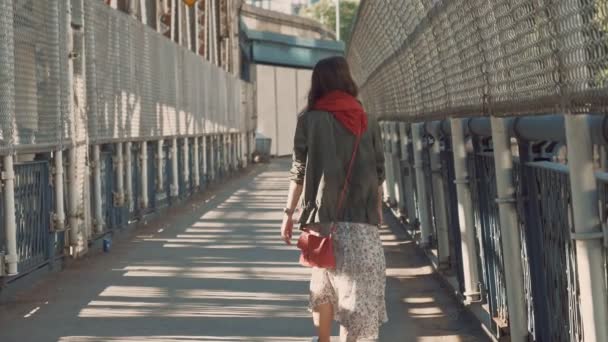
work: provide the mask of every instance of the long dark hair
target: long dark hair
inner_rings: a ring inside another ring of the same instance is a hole
[[[325,95],[333,91],[338,90],[345,92],[357,98],[358,93],[358,88],[351,76],[350,69],[345,58],[340,56],[336,56],[320,60],[315,66],[313,70],[310,90],[308,96],[307,110],[312,110],[316,102]]]

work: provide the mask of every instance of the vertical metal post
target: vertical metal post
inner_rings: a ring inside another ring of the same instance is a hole
[[[148,156],[147,141],[142,141],[140,149],[141,171],[141,190],[140,205],[140,209],[144,209],[148,208],[149,204],[148,183]]]
[[[55,229],[60,231],[65,228],[65,219],[64,196],[64,176],[63,153],[62,149],[54,152],[54,179],[55,201],[55,215],[54,219]]]
[[[217,154],[216,147],[217,136],[213,134],[210,138],[210,178],[211,180],[215,180],[215,176],[216,166],[215,168]]]
[[[157,159],[157,171],[156,176],[157,174],[157,180],[156,189],[159,193],[164,191],[164,155],[164,140],[160,139],[157,144],[157,153],[156,157]]]
[[[400,152],[399,142],[398,123],[394,122],[388,123],[391,149],[392,170],[393,174],[393,190],[395,202],[396,206],[401,206],[403,203],[402,180],[399,150]]]
[[[234,134],[234,138],[235,162],[235,168],[237,168],[238,169],[240,164],[241,158],[241,146],[240,133],[236,133]]]
[[[177,26],[178,44],[182,46],[183,46],[186,41],[184,38],[183,21],[183,16],[184,6],[183,1],[176,1],[177,11],[177,20],[176,18],[177,24],[176,22]]]
[[[202,153],[203,173],[203,178],[206,182],[208,173],[207,164],[207,157],[208,159],[207,150],[207,136],[203,136],[202,139]]]
[[[241,136],[241,152],[240,157],[242,161],[242,167],[244,168],[248,166],[248,161],[247,142],[247,133],[242,133]]]
[[[87,238],[91,235],[87,228],[92,227],[90,213],[84,209],[90,210],[91,196],[84,196],[91,191],[89,182],[84,179],[90,179],[90,169],[83,171],[86,167],[86,160],[85,156],[89,147],[86,137],[77,135],[78,127],[86,127],[87,123],[81,114],[85,112],[86,102],[86,95],[81,88],[73,85],[78,84],[86,84],[85,70],[93,71],[90,75],[94,82],[95,76],[95,67],[93,62],[85,68],[84,47],[84,0],[72,0],[67,7],[66,25],[67,29],[67,53],[71,56],[68,60],[67,88],[68,96],[66,116],[70,118],[69,128],[72,145],[68,151],[68,167],[67,171],[68,189],[68,212],[69,238],[72,249],[71,254],[76,257],[85,252],[87,248]],[[97,106],[96,101],[90,101],[90,111],[97,113]],[[103,219],[100,223],[99,229],[103,231]],[[93,34],[89,38],[94,39]]]
[[[123,143],[117,143],[115,147],[116,147],[116,167],[117,189],[115,201],[116,206],[120,207],[124,205],[124,168],[123,147]]]
[[[336,6],[335,12],[336,14],[336,40],[340,40],[341,39],[340,26],[340,0],[334,0],[336,4],[335,6]]]
[[[392,164],[392,160],[390,152],[391,147],[388,142],[387,133],[387,123],[381,121],[380,126],[381,139],[383,143],[385,160],[385,167],[386,179],[383,185],[384,200],[392,206],[394,199],[392,192],[393,188],[393,182],[392,171],[393,169]]]
[[[454,157],[454,161],[455,181],[457,190],[458,210],[459,226],[460,226],[462,251],[462,263],[464,278],[465,293],[463,294],[468,302],[480,300],[479,283],[479,262],[476,253],[475,227],[471,193],[466,163],[466,151],[462,119],[456,118],[451,119],[452,146]]]
[[[141,5],[137,4],[141,1],[139,0],[132,0],[127,4],[128,8],[127,11],[129,12],[127,13],[135,18],[136,18],[136,14],[139,10]]]
[[[233,157],[232,144],[233,142],[232,137],[233,139],[232,134],[228,133],[225,137],[225,146],[226,152],[225,150],[226,162],[226,169],[227,171],[231,171],[233,167]]]
[[[139,8],[141,15],[141,22],[145,25],[147,25],[147,6],[146,2],[149,0],[139,0],[140,8]]]
[[[191,39],[191,34],[190,29],[191,31],[190,18],[190,8],[186,5],[182,3],[183,8],[182,12],[182,16],[185,17],[185,22],[183,19],[182,22],[185,26],[185,40],[183,41],[186,45],[188,50],[192,51],[193,49]]]
[[[70,245],[76,248],[75,255],[83,251],[80,249],[86,246],[84,235],[84,232],[81,232],[80,221],[81,219],[78,211],[79,201],[78,183],[77,154],[77,147],[71,147],[68,151],[68,212],[69,218],[68,223],[70,228],[69,233]],[[97,206],[98,200],[97,195],[96,184],[95,182],[93,190],[96,196],[94,201],[95,209],[95,219],[97,219]],[[87,173],[86,179],[88,180],[91,173]],[[96,161],[99,162],[99,154]],[[95,165],[95,159],[93,159],[93,165]],[[95,178],[95,173],[92,174]]]
[[[584,335],[586,341],[608,341],[608,300],[605,285],[604,251],[603,240],[605,236],[602,232],[597,203],[598,203],[597,186],[594,171],[591,136],[588,115],[581,115],[565,114],[569,174],[571,185],[574,228],[575,232],[570,235],[576,242],[576,255],[578,278],[580,289],[580,309]]]
[[[401,157],[400,166],[404,173],[407,174],[404,186],[405,209],[407,212],[407,217],[410,222],[411,223],[415,217],[416,213],[414,198],[413,176],[411,170],[409,149],[409,145],[411,142],[407,131],[408,125],[405,123],[399,123],[401,150]]]
[[[510,137],[507,131],[507,127],[504,119],[491,116],[492,134],[496,175],[497,193],[497,200],[499,211],[504,270],[506,281],[507,303],[509,315],[509,325],[511,342],[523,342],[528,340],[527,318],[527,310],[525,300],[522,260],[521,256],[521,244],[515,195],[516,191],[513,182],[513,166]]]
[[[232,159],[231,161],[231,139],[230,134],[224,134],[224,141],[223,156],[222,160],[223,160],[224,170],[227,174],[230,171]]]
[[[444,167],[441,162],[441,148],[440,137],[437,135],[430,151],[430,159],[433,184],[433,194],[435,213],[435,220],[437,233],[438,251],[438,257],[439,267],[441,268],[449,265],[450,259],[450,251],[448,230],[447,201],[444,190],[445,185],[442,173],[442,168]]]
[[[219,137],[218,145],[220,145],[218,161],[219,159],[219,165],[218,165],[221,171],[224,172],[226,171],[227,158],[226,157],[227,150],[226,145],[226,135],[222,133]]]
[[[216,0],[210,0],[211,15],[210,20],[210,29],[209,31],[210,35],[211,57],[211,61],[214,65],[218,65],[218,58],[219,58],[217,50],[217,29],[216,6]]]
[[[199,149],[199,137],[197,136],[193,138],[193,163],[194,167],[193,169],[194,175],[193,173],[194,186],[197,190],[200,186],[200,170]]]
[[[0,70],[0,98],[6,101],[2,106],[2,113],[10,118],[10,126],[14,125],[15,119],[15,90],[14,86],[15,77],[13,67],[4,67],[5,65],[14,66],[15,61],[14,46],[14,18],[13,1],[0,0],[0,9],[3,17],[0,21],[0,29],[5,39],[0,39],[0,63],[3,67]],[[9,276],[16,275],[18,271],[17,236],[15,217],[13,155],[8,155],[3,158],[4,162],[3,166],[5,173],[3,174],[4,182],[4,217],[6,249],[5,260],[7,264],[7,272]],[[14,144],[13,135],[7,132],[3,132],[10,145]],[[1,270],[4,266],[0,265]]]
[[[104,229],[105,224],[103,215],[102,204],[102,196],[101,173],[100,146],[96,143],[93,147],[93,176],[95,204],[95,233],[102,233]],[[72,178],[71,182],[75,181]]]
[[[171,190],[171,196],[176,198],[179,194],[179,181],[178,158],[178,149],[177,138],[173,138],[172,141],[171,158],[172,156],[172,177],[173,175]]]
[[[183,150],[184,156],[184,168],[183,172],[184,176],[184,183],[188,183],[190,178],[189,165],[189,137],[188,139],[187,137],[183,139],[184,146]]]
[[[125,200],[130,211],[133,207],[133,195],[132,172],[132,143],[128,141],[125,145],[126,152],[125,159],[126,179]]]
[[[171,1],[170,8],[171,13],[170,30],[170,34],[171,40],[175,42],[176,36],[175,27],[176,29],[176,12],[178,4],[175,3],[178,1]]]
[[[209,46],[210,38],[209,30],[210,24],[209,16],[210,10],[210,1],[205,1],[204,3],[205,7],[204,16],[204,56],[206,60],[210,60],[210,50]]]
[[[200,30],[199,13],[199,5],[200,4],[196,3],[193,10],[194,12],[194,33],[195,40],[194,45],[195,53],[200,55],[200,39],[199,34]]]
[[[232,164],[232,169],[235,170],[238,168],[238,156],[237,158],[238,152],[238,138],[237,134],[233,133],[230,137],[230,143],[231,149],[230,147]]]
[[[229,151],[228,149],[229,155],[229,161],[230,159],[229,165],[229,169],[231,170],[235,170],[236,168],[236,163],[235,142],[235,135],[233,134],[229,134],[227,138],[228,139],[228,143]]]
[[[227,151],[226,148],[226,138],[225,134],[221,134],[219,137],[218,145],[220,146],[218,159],[219,161],[219,168],[222,172],[222,175],[225,175],[227,161],[226,156]]]
[[[13,162],[13,155],[10,154],[3,157],[3,173],[2,177],[4,182],[3,186],[4,192],[4,216],[6,247],[6,251],[5,260],[7,264],[7,272],[9,276],[18,275],[18,263],[19,259],[17,251],[17,232],[15,210],[14,182],[15,176]]]
[[[423,149],[423,144],[421,132],[422,128],[422,124],[416,123],[412,125],[412,135],[414,147],[414,166],[416,173],[417,195],[420,213],[421,241],[421,246],[426,247],[430,246],[432,233],[431,222],[431,217],[429,205],[429,199],[427,195],[427,186],[424,171],[422,155]]]

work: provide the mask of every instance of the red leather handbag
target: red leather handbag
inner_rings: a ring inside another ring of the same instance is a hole
[[[297,242],[297,246],[301,251],[300,264],[307,267],[315,267],[320,268],[335,269],[336,265],[333,242],[333,236],[336,230],[336,222],[332,223],[329,235],[325,236],[321,233],[323,230],[320,223],[316,223],[305,227],[301,227],[302,232]],[[336,218],[340,215],[351,175],[353,166],[360,140],[360,136],[357,136],[353,153],[351,158],[338,205]]]

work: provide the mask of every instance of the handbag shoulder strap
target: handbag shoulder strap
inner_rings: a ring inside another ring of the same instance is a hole
[[[336,219],[337,220],[341,213],[343,208],[342,208],[349,185],[353,167],[356,156],[361,139],[361,135],[357,135],[356,138],[355,144],[351,158],[349,164],[347,173],[339,200],[338,205]]]

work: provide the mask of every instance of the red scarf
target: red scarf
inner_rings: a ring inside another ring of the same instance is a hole
[[[320,98],[315,104],[314,109],[332,113],[336,119],[340,122],[352,133],[357,136],[361,135],[366,131],[368,123],[367,116],[361,104],[357,100],[356,98],[345,92],[336,90],[338,91],[333,91]]]

